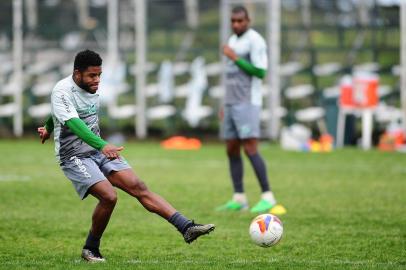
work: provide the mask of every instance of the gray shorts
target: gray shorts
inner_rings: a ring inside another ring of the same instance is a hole
[[[243,104],[227,105],[224,106],[223,133],[222,136],[225,140],[231,139],[237,139],[260,138],[260,114],[261,108],[257,106],[247,103],[241,103]]]
[[[60,165],[66,177],[71,180],[74,187],[81,199],[85,199],[88,194],[88,189],[95,184],[102,181],[106,180],[106,177],[113,171],[120,171],[126,169],[131,168],[122,156],[120,159],[110,160],[105,157],[101,152],[97,152],[87,157],[82,157],[72,156],[68,161],[63,161]]]

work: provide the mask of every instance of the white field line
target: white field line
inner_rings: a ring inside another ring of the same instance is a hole
[[[5,175],[0,175],[0,182],[18,182],[20,181],[25,182],[23,181],[28,181],[32,180],[32,177],[27,175],[9,174],[3,174]]]

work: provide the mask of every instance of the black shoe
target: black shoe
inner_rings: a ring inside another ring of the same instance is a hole
[[[106,261],[104,257],[101,254],[99,250],[100,249],[91,249],[84,247],[86,248],[83,248],[81,257],[85,260],[89,262],[104,262]]]
[[[192,242],[202,235],[208,234],[215,229],[215,225],[213,224],[196,224],[193,222],[192,221],[192,225],[187,229],[183,235],[185,242],[190,244]]]

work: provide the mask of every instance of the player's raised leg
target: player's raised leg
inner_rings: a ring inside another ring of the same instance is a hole
[[[97,183],[90,187],[88,191],[92,196],[96,197],[99,201],[93,213],[92,220],[92,224],[85,244],[82,251],[82,258],[88,261],[93,262],[101,262],[105,261],[99,250],[100,240],[106,227],[108,223],[117,201],[117,195],[115,190],[109,181],[105,180]]]
[[[200,236],[211,232],[215,228],[214,224],[205,224],[205,225],[194,223],[194,221],[187,218],[180,213],[171,205],[167,201],[157,194],[150,191],[147,187],[144,182],[139,179],[135,174],[132,169],[126,169],[124,170],[111,172],[108,179],[113,185],[121,189],[139,200],[140,203],[149,211],[157,214],[164,218],[174,226],[175,226],[182,235],[187,243],[191,243]]]

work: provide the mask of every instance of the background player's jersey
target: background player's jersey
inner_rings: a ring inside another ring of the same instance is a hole
[[[261,91],[262,85],[262,79],[249,75],[242,70],[232,61],[228,59],[226,66],[226,91],[224,103],[228,105],[242,103],[249,103],[260,106],[262,105],[262,95]],[[268,66],[266,43],[259,33],[252,29],[248,29],[243,35],[239,36],[235,34],[229,38],[228,44],[240,58],[243,58],[248,61],[254,66],[266,70]]]
[[[55,127],[54,130],[55,150],[57,158],[60,162],[62,162],[75,156],[78,157],[83,157],[95,152],[96,150],[87,144],[78,137],[65,125],[65,122],[73,118],[79,118],[84,121],[89,128],[98,136],[100,135],[100,130],[98,124],[99,95],[89,93],[80,88],[73,80],[72,75],[58,82],[53,89],[51,96],[51,111]]]

